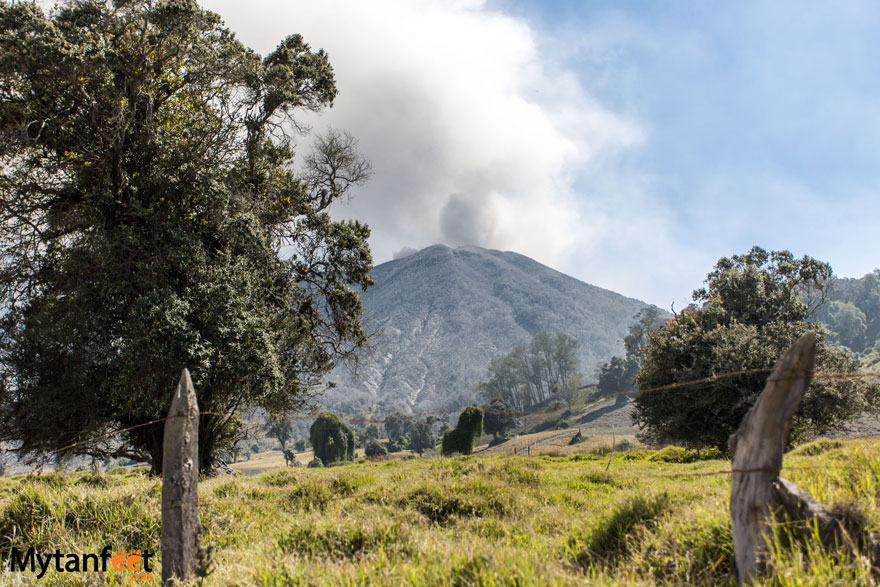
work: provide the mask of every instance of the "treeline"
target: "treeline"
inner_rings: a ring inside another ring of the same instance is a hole
[[[626,401],[626,394],[635,391],[634,379],[642,366],[644,355],[649,342],[651,333],[664,323],[664,317],[660,309],[654,306],[650,306],[641,310],[634,318],[634,323],[628,327],[628,333],[624,340],[625,353],[624,357],[616,356],[596,369],[597,387],[598,395],[609,395],[618,394],[618,402]]]
[[[552,335],[542,332],[534,336],[529,345],[519,345],[503,356],[492,359],[488,367],[488,379],[478,384],[478,388],[487,400],[500,399],[506,402],[518,410],[543,402],[553,397],[557,397],[570,402],[583,384],[583,376],[579,371],[574,352],[578,343],[574,338],[562,333]]]
[[[865,356],[861,357],[871,363],[880,362],[880,270],[876,270],[859,279],[841,278],[831,278],[828,289],[828,303],[821,307],[816,317],[829,331],[829,341],[846,347],[855,352]]]

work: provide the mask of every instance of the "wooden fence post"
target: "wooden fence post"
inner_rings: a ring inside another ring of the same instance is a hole
[[[807,332],[777,362],[759,398],[743,419],[737,432],[731,436],[729,443],[732,453],[731,492],[730,509],[737,575],[740,583],[755,581],[765,555],[766,534],[769,514],[780,504],[778,491],[774,485],[782,466],[783,455],[794,414],[811,380],[815,354],[815,333]]]
[[[192,578],[197,567],[200,543],[200,522],[198,510],[198,434],[199,411],[194,388],[188,370],[184,368],[165,425],[163,447],[162,516],[162,580],[165,585]]]

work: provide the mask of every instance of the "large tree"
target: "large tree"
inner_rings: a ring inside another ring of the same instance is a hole
[[[832,270],[827,264],[808,257],[796,259],[787,251],[771,252],[755,247],[749,253],[721,259],[707,278],[707,286],[693,293],[695,303],[651,334],[643,365],[635,380],[640,393],[636,396],[634,418],[650,440],[664,442],[683,442],[692,445],[726,447],[728,438],[737,428],[763,388],[770,368],[791,344],[807,330],[815,330],[819,336],[815,369],[824,372],[855,374],[859,366],[844,353],[823,341],[823,332],[818,323],[808,321],[816,310]],[[879,390],[855,377],[834,379],[814,378],[795,417],[791,440],[828,430],[871,406]]]
[[[185,365],[191,370],[200,406],[199,453],[201,470],[213,468],[218,441],[235,435],[235,410],[258,405],[273,415],[301,406],[337,357],[347,358],[365,341],[358,290],[371,285],[367,226],[331,220],[326,208],[369,175],[369,164],[354,152],[352,138],[336,131],[320,139],[300,178],[292,172],[294,131],[303,129],[294,116],[331,106],[337,93],[332,68],[324,51],[313,51],[298,34],[286,38],[265,59],[241,45],[215,14],[200,9],[193,0],[72,0],[48,15],[36,3],[0,3],[0,303],[3,307],[0,356],[5,394],[0,436],[17,440],[19,451],[32,455],[76,445],[63,453],[117,454],[151,461],[154,473],[161,472],[163,423],[145,425],[166,415],[174,383]],[[85,440],[125,427],[131,429],[100,444]]]

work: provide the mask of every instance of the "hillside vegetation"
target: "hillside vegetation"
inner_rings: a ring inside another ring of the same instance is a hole
[[[728,584],[733,582],[727,475],[714,473],[730,468],[727,460],[697,460],[710,455],[670,447],[661,451],[635,451],[607,456],[583,454],[570,457],[466,457],[362,462],[324,469],[279,469],[254,478],[222,477],[203,482],[199,488],[204,543],[214,554],[207,585],[365,584],[396,585]],[[116,470],[106,474],[60,474],[0,479],[0,551],[5,557],[11,546],[79,552],[97,552],[105,545],[159,551],[160,483],[139,471]],[[880,526],[880,440],[816,441],[786,456],[784,474],[824,503],[855,502],[862,508],[869,528]],[[780,525],[773,546],[772,580],[781,585],[869,584],[871,571],[866,559],[847,552],[829,553],[791,537]],[[82,585],[83,575],[48,572],[42,582],[58,585]],[[0,575],[1,584],[29,584],[29,574]],[[93,585],[114,578],[90,576]]]
[[[486,378],[489,361],[510,351],[518,345],[527,345],[538,332],[563,333],[574,338],[578,343],[575,353],[578,369],[590,376],[595,367],[623,350],[622,342],[632,318],[648,304],[574,279],[517,253],[490,250],[474,246],[452,248],[436,244],[407,257],[374,266],[372,274],[376,284],[362,295],[373,350],[362,354],[356,378],[343,366],[334,370],[329,378],[338,385],[322,397],[322,405],[336,413],[364,415],[371,406],[376,414],[415,413],[461,408],[480,400],[475,386]]]

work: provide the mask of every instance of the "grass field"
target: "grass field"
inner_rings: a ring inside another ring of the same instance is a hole
[[[322,469],[282,468],[254,477],[227,477],[208,480],[199,485],[203,543],[213,554],[206,585],[399,585],[440,585],[727,584],[733,582],[728,509],[729,477],[710,474],[730,467],[727,460],[693,460],[697,454],[677,449],[609,455],[457,457],[364,462]],[[118,470],[106,474],[56,473],[36,477],[0,479],[0,550],[4,559],[0,586],[37,583],[30,573],[8,573],[8,553],[11,547],[79,553],[100,551],[106,545],[159,552],[160,484],[140,471]],[[866,529],[880,528],[880,440],[820,441],[786,456],[784,475],[825,503],[854,502],[864,511]],[[773,544],[774,556],[769,581],[782,585],[871,584],[868,560],[849,551],[824,552],[810,540],[796,540],[780,525]],[[49,572],[40,582],[51,585],[104,584],[120,577]]]

